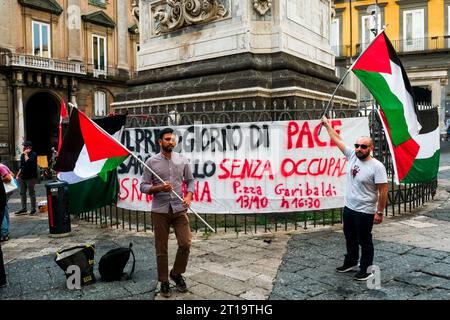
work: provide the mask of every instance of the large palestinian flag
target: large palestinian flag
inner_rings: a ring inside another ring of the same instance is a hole
[[[390,147],[393,158],[396,184],[426,182],[436,177],[439,165],[439,132],[437,119],[429,119],[424,116],[419,118],[419,112],[414,103],[412,89],[406,73],[387,36],[382,31],[357,60],[352,68],[354,73],[368,89],[377,101],[381,109],[380,115]]]
[[[69,182],[69,207],[70,213],[75,214],[93,210],[112,203],[116,203],[119,190],[116,168],[130,153],[110,136],[117,138],[118,140],[126,119],[126,115],[114,116],[96,120],[96,124],[79,110],[74,108],[69,118],[69,127],[64,139],[55,167],[59,180]]]

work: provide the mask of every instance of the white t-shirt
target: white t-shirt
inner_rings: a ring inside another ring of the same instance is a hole
[[[347,190],[345,200],[345,206],[355,211],[374,215],[377,210],[378,190],[377,184],[387,183],[387,175],[385,167],[381,162],[374,158],[364,161],[357,158],[354,150],[348,147],[345,147],[344,154],[348,161],[347,184]]]

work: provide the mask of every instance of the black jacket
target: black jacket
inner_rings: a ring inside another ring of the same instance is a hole
[[[20,170],[21,168],[20,178],[24,180],[28,180],[30,179],[37,178],[37,155],[34,151],[30,151],[28,155],[29,155],[29,157],[28,161],[25,161],[25,157],[24,154],[21,155],[20,160]]]

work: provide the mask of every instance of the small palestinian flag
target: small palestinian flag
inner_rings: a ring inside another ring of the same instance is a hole
[[[116,168],[129,156],[129,152],[113,138],[119,139],[126,120],[126,115],[114,116],[96,120],[97,124],[77,109],[73,109],[69,121],[69,127],[64,139],[55,167],[59,180],[69,182],[69,211],[73,214],[90,211],[112,203],[116,203],[119,190]]]
[[[395,179],[396,183],[416,183],[429,181],[436,177],[439,164],[439,133],[437,122],[424,116],[419,119],[419,112],[414,103],[411,85],[404,69],[390,42],[385,33],[381,32],[357,60],[352,68],[354,73],[368,89],[377,101],[381,109],[380,115],[390,146],[396,174]]]

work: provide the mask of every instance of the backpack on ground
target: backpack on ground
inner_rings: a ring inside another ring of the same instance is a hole
[[[102,281],[114,281],[121,280],[124,275],[127,279],[131,279],[135,266],[135,258],[134,253],[132,249],[132,243],[130,243],[129,247],[122,247],[110,250],[105,254],[101,258],[99,262],[99,272],[101,276]],[[124,273],[124,269],[128,262],[130,256],[130,252],[133,257],[133,262],[130,274]]]

